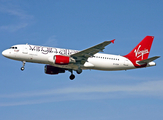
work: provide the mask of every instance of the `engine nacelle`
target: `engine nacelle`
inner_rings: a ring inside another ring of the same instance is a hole
[[[68,65],[70,61],[70,57],[68,56],[56,55],[54,56],[55,64],[62,65]]]
[[[75,63],[75,59],[72,58],[72,57],[60,55],[55,55],[50,57],[48,58],[50,59],[48,59],[50,63],[60,65],[68,65],[70,63]]]
[[[52,75],[61,73],[65,73],[65,69],[56,67],[49,65],[45,65],[44,70],[45,73],[48,74]]]

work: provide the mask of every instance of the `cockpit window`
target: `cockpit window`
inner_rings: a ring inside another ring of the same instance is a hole
[[[10,49],[17,49],[17,47],[10,47]]]

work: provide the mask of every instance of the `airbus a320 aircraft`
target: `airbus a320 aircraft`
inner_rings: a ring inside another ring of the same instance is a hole
[[[161,56],[157,56],[149,58],[148,57],[150,50],[154,37],[152,36],[146,36],[131,52],[124,56],[107,54],[98,53],[98,52],[102,52],[105,47],[106,46],[111,43],[115,43],[114,42],[115,39],[110,41],[105,41],[99,44],[89,48],[81,51],[66,49],[48,47],[25,44],[23,44],[15,45],[3,51],[2,54],[4,56],[11,59],[21,61],[23,62],[23,66],[21,68],[22,72],[25,68],[24,67],[26,62],[28,62],[46,64],[44,70],[46,74],[54,75],[57,74],[61,73],[65,73],[66,70],[71,72],[70,78],[72,81],[75,77],[75,76],[72,71],[76,71],[78,74],[82,73],[82,70],[90,69],[107,71],[126,70],[153,66],[157,65],[153,61]]]

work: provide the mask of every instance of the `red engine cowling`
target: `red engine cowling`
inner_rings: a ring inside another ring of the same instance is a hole
[[[55,58],[55,64],[62,65],[68,65],[70,61],[70,57],[66,56],[59,55],[55,55],[54,60]]]
[[[56,67],[49,65],[45,65],[44,70],[45,73],[48,74],[52,75],[61,73],[65,73],[65,69]]]

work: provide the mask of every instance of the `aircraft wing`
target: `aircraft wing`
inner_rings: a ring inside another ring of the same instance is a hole
[[[152,57],[141,61],[139,61],[136,63],[143,64],[148,63],[153,61],[160,57],[161,56],[154,56],[156,57]]]
[[[103,50],[105,47],[106,46],[111,43],[115,43],[114,42],[115,39],[110,41],[105,41],[99,44],[89,48],[81,51],[77,53],[70,55],[72,57],[76,60],[77,63],[82,64],[83,64],[87,61],[88,57],[90,57],[97,53],[101,51],[102,53],[103,51]]]

